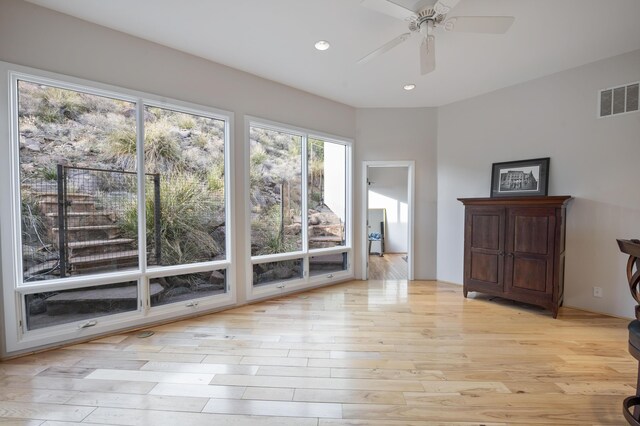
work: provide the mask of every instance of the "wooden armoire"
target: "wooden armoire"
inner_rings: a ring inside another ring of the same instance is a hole
[[[538,197],[458,198],[465,206],[464,263],[464,297],[471,290],[543,307],[551,311],[555,319],[563,300],[566,206],[572,197],[568,196],[536,196]]]

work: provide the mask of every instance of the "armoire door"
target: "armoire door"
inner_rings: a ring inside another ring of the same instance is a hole
[[[466,209],[465,248],[465,282],[476,289],[481,288],[488,292],[503,292],[505,213],[505,207],[472,207]]]
[[[538,298],[551,298],[553,294],[553,278],[556,217],[555,208],[522,208],[515,207],[507,209],[507,225],[505,247],[505,292],[530,296]]]

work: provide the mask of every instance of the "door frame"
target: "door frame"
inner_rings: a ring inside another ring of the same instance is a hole
[[[361,254],[362,276],[362,280],[368,280],[368,243],[367,220],[368,203],[369,199],[368,194],[368,174],[369,168],[383,168],[398,167],[407,169],[407,199],[408,209],[407,238],[407,276],[408,280],[414,280],[414,242],[413,238],[414,220],[414,203],[415,181],[415,160],[383,160],[379,161],[362,161],[362,176],[361,185],[362,195],[361,218]]]

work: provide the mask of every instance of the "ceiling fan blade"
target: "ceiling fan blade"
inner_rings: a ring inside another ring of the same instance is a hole
[[[435,36],[428,36],[423,39],[420,48],[420,69],[422,76],[431,72],[435,69]]]
[[[446,31],[478,33],[495,34],[502,34],[506,33],[514,22],[515,18],[511,16],[461,16],[457,17],[452,17],[445,22],[444,27]]]
[[[417,17],[416,13],[397,4],[387,0],[362,0],[361,3],[364,6],[370,9],[389,16],[402,20],[409,20]]]
[[[459,0],[438,0],[433,7],[434,11],[439,15],[445,15],[458,4]]]
[[[411,34],[409,33],[404,33],[385,44],[357,61],[360,64],[365,63],[387,52],[408,39]]]

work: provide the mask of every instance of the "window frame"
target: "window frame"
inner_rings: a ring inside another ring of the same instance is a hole
[[[353,221],[353,173],[354,169],[353,152],[353,140],[252,116],[246,115],[244,124],[245,142],[244,169],[245,192],[245,243],[247,260],[246,269],[246,297],[248,302],[267,298],[271,296],[318,287],[354,278]],[[251,203],[248,197],[250,193],[250,179],[251,131],[252,126],[260,128],[294,135],[302,137],[301,162],[301,181],[302,189],[301,193],[302,217],[301,231],[302,237],[302,250],[293,252],[253,256],[251,254]],[[345,238],[345,244],[341,246],[315,249],[309,249],[308,224],[308,139],[315,139],[345,146]],[[257,264],[274,262],[299,258],[303,259],[303,277],[299,279],[287,280],[253,286],[253,266]],[[347,270],[311,276],[309,266],[309,258],[312,256],[337,253],[347,253]]]
[[[4,306],[6,348],[8,353],[138,326],[167,319],[192,315],[198,311],[207,311],[233,305],[237,302],[235,257],[234,184],[232,164],[234,156],[233,150],[234,116],[233,112],[138,91],[0,61],[0,74],[5,76],[5,83],[0,85],[0,128],[7,143],[0,145],[0,178],[9,184],[0,186],[0,214],[3,219],[0,225],[1,268]],[[136,110],[138,228],[138,269],[108,272],[24,283],[22,268],[21,203],[18,111],[18,84],[20,80],[134,103]],[[225,225],[225,259],[179,265],[147,267],[146,259],[146,222],[144,205],[145,201],[144,148],[144,106],[156,107],[225,121],[224,143]],[[25,295],[47,291],[89,287],[135,280],[138,284],[138,309],[134,311],[97,317],[99,323],[89,328],[80,328],[84,320],[27,331],[26,318]],[[218,270],[226,270],[226,293],[195,299],[198,303],[192,306],[180,302],[150,308],[149,280],[158,277]]]

